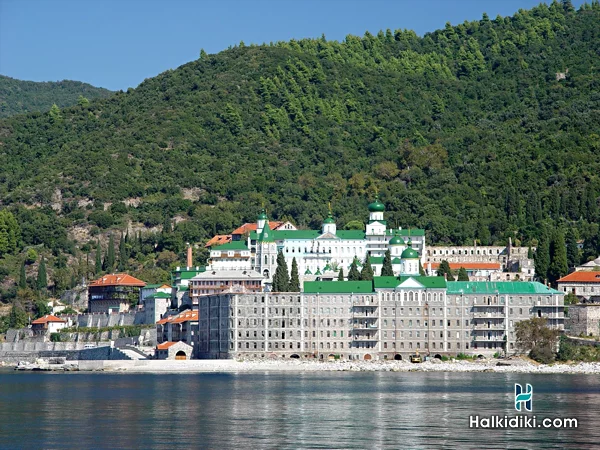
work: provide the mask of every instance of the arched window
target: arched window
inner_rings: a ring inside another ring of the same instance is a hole
[[[410,292],[409,295],[409,301],[413,301],[413,292]]]

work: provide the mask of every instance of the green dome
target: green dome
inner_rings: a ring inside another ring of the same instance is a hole
[[[401,254],[401,259],[418,259],[420,258],[418,253],[416,250],[412,249],[412,243],[409,239],[408,246]]]
[[[335,224],[335,221],[332,216],[331,213],[329,213],[327,218],[325,219],[323,223],[326,224]]]
[[[307,268],[305,272],[305,275],[310,275],[312,274],[309,268]]]
[[[367,209],[371,212],[384,212],[385,208],[384,204],[379,201],[378,196],[376,196],[376,198],[374,202],[369,204]]]
[[[405,243],[403,239],[399,236],[396,233],[393,238],[389,241],[389,245],[405,245]]]
[[[263,208],[258,216],[257,220],[267,220],[267,216],[265,211],[264,208]]]
[[[320,269],[318,267],[317,270],[315,273],[315,275],[321,275]]]

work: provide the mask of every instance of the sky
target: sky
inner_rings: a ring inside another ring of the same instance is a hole
[[[0,74],[19,79],[37,81],[77,80],[114,90],[136,87],[144,80],[198,58],[201,47],[210,55],[242,42],[246,44],[325,36],[329,39],[342,40],[349,34],[362,36],[367,30],[375,35],[379,30],[412,29],[420,35],[443,27],[447,21],[453,24],[480,19],[485,11],[490,18],[512,15],[520,9],[528,9],[539,4],[538,0],[234,0],[0,0]],[[579,7],[584,0],[573,0],[574,7]]]

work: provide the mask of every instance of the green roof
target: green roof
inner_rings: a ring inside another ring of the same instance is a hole
[[[333,219],[332,214],[330,211],[327,217],[324,221],[323,223],[326,224],[335,224],[335,220]]]
[[[389,276],[383,277],[374,277],[374,285],[375,289],[393,289],[405,281],[410,278],[414,279],[426,288],[446,288],[446,281],[444,277],[432,276],[409,276],[393,277]]]
[[[269,225],[268,221],[266,221],[264,226],[260,234],[259,239],[260,242],[274,242],[273,232],[272,231]]]
[[[304,292],[307,293],[333,294],[338,293],[342,294],[345,293],[373,293],[373,283],[370,281],[315,281],[311,282],[307,281],[304,284]]]
[[[187,291],[189,290],[189,286],[185,285],[178,285],[177,288],[178,291]]]
[[[217,246],[210,248],[213,250],[249,250],[243,241],[239,240],[241,241],[231,241],[227,243]]]
[[[320,230],[275,230],[270,233],[274,241],[289,240],[293,239],[298,240],[310,240],[315,239],[323,234]],[[365,239],[365,232],[361,230],[336,230],[336,236],[343,240],[361,240]],[[250,239],[256,240],[259,236],[254,231],[250,233]]]
[[[564,295],[564,292],[553,289],[541,283],[537,282],[509,281],[484,282],[451,281],[447,283],[448,287],[447,294],[548,294],[560,294]]]
[[[310,275],[312,274],[309,268],[307,268],[305,272],[305,275]]]
[[[202,266],[200,266],[197,271],[196,269],[192,270],[176,270],[172,272],[174,278],[178,278],[182,280],[188,280],[194,277],[200,273],[204,272],[206,271],[206,267]]]
[[[405,245],[405,241],[400,237],[398,233],[394,233],[394,236],[390,240],[388,244],[391,245]]]
[[[162,286],[164,284],[146,284],[143,289],[156,289]]]
[[[257,218],[259,220],[267,220],[267,217],[265,209],[263,208],[259,214]]]
[[[370,257],[370,263],[373,264],[383,264],[384,257]]]
[[[425,230],[423,229],[401,229],[399,230],[386,230],[386,234],[388,235],[392,235],[397,234],[397,235],[406,237],[413,236],[424,236],[425,234]]]
[[[169,299],[171,298],[171,294],[166,293],[162,292],[157,292],[145,298],[153,298],[157,299],[160,298],[165,299]]]

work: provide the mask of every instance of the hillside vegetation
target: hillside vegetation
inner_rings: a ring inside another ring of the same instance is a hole
[[[103,88],[98,88],[86,83],[68,80],[56,82],[42,82],[24,81],[0,75],[0,119],[18,114],[36,111],[45,112],[49,111],[53,104],[62,107],[76,105],[80,96],[90,100],[98,98],[106,98],[113,92]]]
[[[426,228],[428,243],[505,243],[509,237],[540,248],[540,277],[555,279],[565,268],[600,252],[598,200],[600,187],[600,4],[596,1],[575,11],[568,0],[517,12],[515,16],[467,22],[418,37],[412,30],[388,30],[335,42],[324,38],[236,47],[211,56],[201,50],[199,59],[145,81],[138,87],[92,103],[0,120],[0,199],[20,226],[18,243],[5,253],[7,297],[27,249],[33,246],[48,259],[49,272],[53,272],[63,254],[68,257],[64,280],[116,268],[119,258],[103,268],[95,265],[97,242],[105,249],[109,232],[117,247],[127,225],[154,227],[162,233],[130,233],[123,245],[123,266],[149,280],[167,276],[165,271],[181,257],[185,241],[202,242],[213,234],[229,232],[240,223],[253,220],[263,202],[272,218],[289,218],[302,227],[320,227],[330,200],[339,226],[367,218],[366,206],[378,188],[390,224]],[[571,252],[576,239],[585,239],[584,252]],[[562,262],[565,234],[569,245],[568,262]]]

